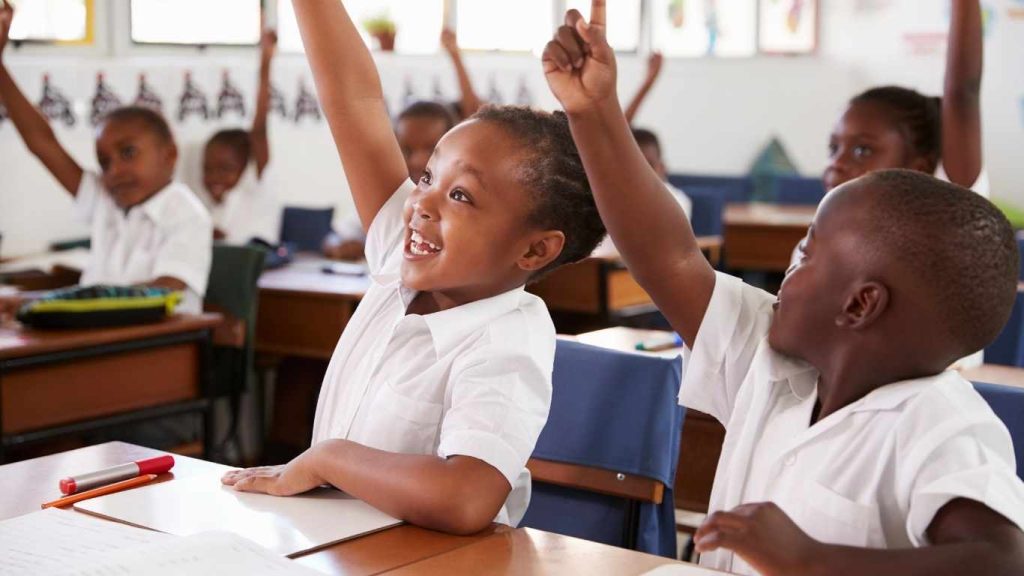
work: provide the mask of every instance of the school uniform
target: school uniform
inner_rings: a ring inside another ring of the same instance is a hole
[[[266,187],[267,177],[267,168],[260,177],[255,162],[249,162],[234,188],[228,191],[220,204],[211,204],[210,213],[215,228],[221,230],[225,235],[224,241],[230,244],[245,244],[256,237],[270,244],[277,244],[280,234],[282,207],[275,197]]]
[[[1009,432],[971,385],[955,372],[888,384],[809,426],[817,395],[818,372],[810,365],[775,352],[766,342],[776,297],[718,272],[713,295],[693,347],[684,353],[687,361],[679,398],[682,405],[710,414],[726,426],[726,436],[716,474],[709,511],[729,510],[743,503],[773,501],[811,537],[824,542],[869,548],[906,548],[928,545],[926,530],[941,506],[958,497],[979,501],[1024,528],[1024,485],[1015,473],[1014,452]],[[746,575],[756,572],[731,551],[721,550],[701,555],[703,565]]]
[[[187,288],[177,311],[188,313],[201,313],[212,257],[212,227],[207,211],[189,188],[178,182],[172,182],[142,203],[126,210],[119,208],[103,186],[98,174],[84,171],[75,199],[75,212],[91,229],[91,256],[80,280],[81,285],[103,284],[130,285],[148,282],[164,276],[176,278],[186,284]]]
[[[400,275],[406,229],[402,206],[416,186],[407,179],[380,210],[369,228],[365,251],[372,282],[336,346],[322,386],[314,421],[313,444],[338,437],[383,450],[409,454],[435,455],[442,458],[458,455],[475,457],[491,465],[503,475],[513,489],[494,521],[515,526],[524,514],[530,498],[530,475],[525,466],[548,415],[556,333],[543,301],[520,287],[492,297],[428,315],[405,314],[416,293],[402,285]]]

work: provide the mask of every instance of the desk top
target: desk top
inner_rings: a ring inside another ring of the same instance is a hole
[[[621,255],[612,242],[606,241],[599,245],[598,248],[587,258],[614,264],[622,264],[622,260]],[[696,236],[696,242],[700,250],[711,250],[723,247],[723,237],[716,235],[714,236]]]
[[[782,205],[763,203],[731,203],[726,206],[723,215],[723,221],[725,225],[788,227],[801,228],[806,229],[811,223],[816,212],[816,207],[805,206]]]
[[[124,342],[173,334],[215,328],[222,320],[222,316],[213,312],[196,315],[187,315],[179,314],[155,323],[109,328],[61,330],[41,330],[26,328],[18,324],[9,324],[0,326],[0,360],[25,357],[51,352]]]
[[[973,382],[979,382],[1024,388],[1024,368],[1010,366],[991,364],[983,364],[983,365],[971,368],[964,369],[960,371],[964,378]]]
[[[369,286],[370,280],[368,276],[354,276],[324,273],[322,267],[332,261],[317,257],[301,255],[295,261],[281,268],[264,271],[258,282],[261,293],[300,294],[342,299],[358,300],[362,298]]]
[[[667,336],[672,332],[660,330],[650,330],[622,327],[613,327],[596,331],[580,334],[574,337],[562,337],[576,340],[582,343],[623,352],[648,353],[636,351],[636,344],[644,340],[655,339]],[[655,352],[655,354],[671,357],[682,354],[683,348],[678,347]]]

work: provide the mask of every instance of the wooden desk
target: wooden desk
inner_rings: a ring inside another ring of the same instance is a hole
[[[973,382],[978,382],[1003,385],[1024,388],[1024,368],[1010,366],[991,364],[985,364],[976,367],[964,369],[960,371],[961,375],[966,379]]]
[[[593,256],[574,264],[563,266],[535,284],[528,286],[529,291],[541,297],[551,311],[568,312],[609,317],[626,314],[632,311],[642,312],[656,310],[651,298],[629,273],[616,251],[597,251]],[[719,260],[723,241],[720,236],[697,237],[698,245],[714,265]]]
[[[679,464],[674,485],[674,499],[677,508],[699,512],[707,512],[711,491],[725,433],[724,427],[710,415],[688,408],[684,421],[680,446]],[[653,337],[664,336],[668,332],[618,327],[578,335],[572,339],[588,344],[620,351],[644,354],[635,350],[636,343]],[[682,347],[669,350],[649,353],[673,357],[683,353]]]
[[[478,534],[464,537],[449,535],[407,525],[396,527],[337,544],[299,557],[294,561],[329,574],[359,576],[375,574],[536,573],[635,574],[675,560],[663,558],[529,529],[514,530],[497,524]],[[162,454],[155,450],[119,442],[112,442],[31,460],[0,466],[0,493],[19,497],[0,499],[0,520],[36,511],[41,503],[58,496],[57,481],[65,476]],[[163,482],[207,473],[214,464],[177,455],[173,474],[165,475]]]
[[[34,330],[11,325],[0,328],[0,431],[3,439],[0,445],[0,463],[3,459],[3,448],[35,441],[83,432],[108,426],[183,413],[201,411],[208,414],[208,363],[210,334],[222,319],[218,314],[176,315],[157,323],[126,327],[82,330]]]
[[[723,215],[725,260],[728,268],[783,272],[788,269],[793,250],[805,235],[816,211],[815,207],[749,203],[727,205]]]
[[[681,562],[667,558],[527,528],[500,533],[468,546],[387,572],[387,576],[487,574],[561,574],[609,575],[640,574],[666,564],[685,565]],[[688,565],[693,576],[722,574],[715,571]]]
[[[329,360],[343,330],[369,285],[370,279],[366,276],[350,276],[327,274],[320,271],[325,260],[306,256],[282,268],[264,272],[259,281],[259,306],[256,329],[256,351],[262,353]]]

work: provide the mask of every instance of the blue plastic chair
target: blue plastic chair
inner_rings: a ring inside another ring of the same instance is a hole
[[[1009,319],[1003,329],[994,341],[984,349],[984,359],[986,363],[1013,366],[1024,366],[1024,329],[1024,293],[1018,291]]]
[[[773,187],[775,200],[778,204],[791,205],[802,205],[817,206],[826,193],[823,182],[820,178],[809,178],[798,176],[785,175],[775,177]]]
[[[683,190],[691,200],[692,207],[691,225],[696,236],[719,236],[723,234],[723,213],[726,202],[725,198],[716,187],[700,186],[694,186]]]
[[[548,422],[541,434],[529,465],[534,478],[531,503],[520,525],[675,558],[676,534],[672,489],[676,471],[684,410],[676,401],[681,379],[681,359],[625,353],[562,340],[558,341],[553,376],[553,398]]]
[[[974,386],[1009,430],[1014,446],[1017,475],[1024,480],[1024,389],[1008,386],[974,382]]]
[[[280,244],[293,244],[298,251],[320,252],[323,240],[330,233],[334,208],[316,209],[297,207],[285,207],[283,212],[280,239]]]
[[[671,174],[667,177],[671,184],[687,192],[692,188],[701,188],[705,187],[717,189],[724,199],[725,203],[741,203],[750,202],[753,196],[754,186],[750,177],[719,176],[688,174]]]

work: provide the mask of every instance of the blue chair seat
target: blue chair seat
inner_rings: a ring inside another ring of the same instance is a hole
[[[293,244],[297,250],[307,252],[320,252],[323,240],[330,233],[334,208],[315,209],[296,207],[285,207],[282,216],[280,244]]]
[[[826,192],[822,180],[818,178],[810,178],[786,175],[775,177],[773,189],[775,200],[778,204],[789,205],[800,205],[817,206],[823,198]]]

